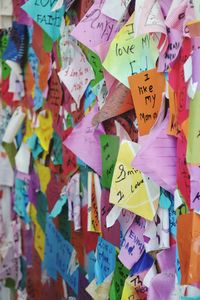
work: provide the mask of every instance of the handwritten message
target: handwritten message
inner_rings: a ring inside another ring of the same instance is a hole
[[[148,134],[150,130],[157,120],[162,101],[162,94],[165,89],[165,79],[164,74],[157,72],[157,69],[153,69],[148,71],[142,72],[136,75],[129,77],[129,82],[135,109],[138,121],[139,131],[141,135]]]
[[[129,87],[128,78],[130,76],[155,67],[155,65],[158,55],[156,45],[152,39],[149,35],[143,35],[136,38],[134,36],[134,20],[132,15],[128,21],[116,35],[111,44],[108,52],[103,64],[104,68],[113,76],[126,86]]]
[[[56,41],[60,36],[60,28],[65,9],[64,10],[64,5],[59,9],[55,11],[52,11],[53,8],[57,1],[58,0],[48,0],[44,1],[42,0],[28,0],[22,7],[22,9],[26,11],[39,26],[41,26],[44,31],[51,37],[53,41]]]
[[[101,9],[103,4],[103,0],[97,0],[88,11],[83,18],[78,24],[73,31],[72,34],[75,38],[94,52],[96,52],[96,47],[100,44],[111,41],[116,33],[116,26],[117,22],[101,13]]]
[[[100,285],[106,278],[109,275],[113,272],[115,268],[116,258],[116,254],[115,247],[111,244],[99,236],[98,240],[97,249],[97,259],[95,265],[95,274],[97,285]]]
[[[138,170],[132,167],[131,164],[138,150],[138,144],[127,141],[123,141],[120,145],[119,152],[113,176],[111,188],[109,201],[114,204],[121,207],[129,210],[147,219],[152,220],[155,214],[156,202],[159,196],[159,189],[150,179],[146,177]],[[150,190],[150,184],[151,186],[151,193]]]
[[[61,80],[65,85],[68,89],[73,98],[76,102],[78,109],[80,105],[81,96],[82,97],[88,85],[93,78],[94,80],[94,73],[91,67],[81,49],[76,46],[75,50],[75,54],[73,58],[73,60],[69,67],[65,69],[60,71],[58,74]]]
[[[130,270],[133,266],[139,259],[142,255],[144,251],[144,244],[143,235],[145,228],[146,221],[144,219],[137,216],[129,229],[126,234],[123,240],[122,246],[118,257],[125,267]]]
[[[119,147],[119,138],[118,136],[106,135],[101,135],[100,138],[101,145],[102,161],[102,177],[101,182],[103,187],[106,188],[110,188],[115,165],[117,158]]]

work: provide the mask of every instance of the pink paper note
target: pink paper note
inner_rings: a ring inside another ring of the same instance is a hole
[[[124,238],[120,252],[118,257],[122,263],[123,263],[126,268],[131,269],[135,263],[139,260],[142,255],[144,251],[144,244],[143,235],[146,221],[144,219],[137,216],[129,229],[126,234]]]
[[[166,71],[170,65],[177,57],[179,53],[179,51],[182,45],[182,33],[179,31],[175,29],[169,29],[168,38],[168,45],[167,49],[165,53],[160,53],[158,64],[158,71],[161,72]]]
[[[83,18],[78,24],[73,31],[72,34],[76,39],[93,51],[96,52],[96,47],[101,44],[107,42],[111,41],[114,37],[117,31],[117,22],[101,13],[101,9],[104,3],[104,0],[97,0],[93,5],[88,11]]]
[[[100,123],[97,128],[92,126],[92,120],[95,115],[98,111],[98,107],[99,106],[95,105],[87,116],[83,118],[81,122],[73,129],[71,133],[64,142],[64,145],[69,149],[85,163],[89,166],[96,172],[101,176],[102,171],[101,152],[101,148],[99,138],[100,134],[105,134],[105,132],[102,125]]]
[[[136,5],[135,10],[137,12],[134,17],[135,18],[134,25],[135,35],[138,36],[143,34],[152,33],[159,33],[161,34],[159,40],[158,47],[161,51],[165,51],[168,43],[167,38],[167,32],[166,25],[165,25],[163,13],[160,6],[160,1],[148,0],[139,0],[141,1],[136,1]]]
[[[176,149],[177,143],[175,137],[167,135],[167,131],[168,123],[169,116],[168,115],[159,127],[154,129],[148,136],[146,140],[143,144],[132,163],[133,167],[141,171],[148,176],[159,185],[165,189],[173,194],[175,190],[176,186]]]
[[[198,166],[190,166],[190,182],[191,186],[190,195],[190,205],[191,209],[193,209],[200,210],[200,167]]]

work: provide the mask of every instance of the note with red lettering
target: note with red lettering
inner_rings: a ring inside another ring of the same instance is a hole
[[[76,103],[78,108],[79,108],[80,104],[80,101],[87,87],[91,80],[95,78],[94,73],[91,66],[87,60],[85,56],[81,50],[78,46],[74,46],[75,53],[72,61],[70,65],[66,69],[62,70],[58,73],[59,76],[61,81],[62,81],[69,91]]]

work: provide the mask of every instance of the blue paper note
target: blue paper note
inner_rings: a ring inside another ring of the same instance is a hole
[[[52,11],[52,10],[55,5],[57,1],[58,0],[45,0],[47,1],[40,0],[28,0],[22,7],[33,19],[51,38],[54,42],[55,41],[60,37],[60,28],[65,9],[64,5],[59,9],[53,12]]]
[[[91,282],[95,277],[95,267],[96,259],[94,251],[92,251],[88,253],[88,266],[87,270],[88,276],[88,281]]]
[[[178,248],[176,245],[176,262],[175,260],[176,273],[179,285],[180,283],[181,285],[181,275],[180,262],[179,257]]]
[[[38,157],[43,151],[43,149],[40,144],[38,138],[36,134],[34,134],[27,140],[27,144],[30,149],[31,149],[33,157],[35,160],[39,158]]]
[[[26,182],[17,178],[15,180],[15,187],[14,202],[14,206],[13,208],[16,213],[23,219],[26,224],[30,222],[30,219],[27,213],[26,208],[28,204],[29,200],[28,195],[28,186]]]
[[[50,217],[48,216],[46,220],[45,242],[45,247],[44,260],[42,265],[43,269],[46,269],[48,276],[54,279],[55,280],[57,279],[56,260],[57,249],[56,236],[56,229]]]
[[[61,195],[57,202],[55,204],[50,214],[51,217],[54,218],[58,216],[61,212],[62,211],[62,207],[64,206],[67,201],[67,199],[66,195]]]
[[[170,208],[171,203],[170,199],[171,199],[170,197],[172,196],[173,197],[169,192],[162,188],[160,188],[160,192],[159,205],[161,208],[168,209]]]
[[[93,92],[91,85],[88,85],[88,86],[85,92],[85,96],[84,107],[84,111],[85,111],[90,107],[91,107],[93,102],[95,101],[96,97],[96,96]]]
[[[3,60],[10,60],[18,63],[21,64],[25,53],[25,38],[27,34],[27,26],[20,24],[16,22],[13,22],[13,24],[9,38],[8,44],[6,49],[3,55]]]
[[[146,270],[149,270],[153,264],[154,260],[152,256],[145,252],[144,252],[139,260],[132,268],[130,272],[130,276],[132,276],[136,274],[138,274]]]
[[[105,279],[114,271],[116,262],[116,251],[114,246],[110,243],[105,240],[101,237],[99,236],[98,240],[97,249],[97,260],[95,264],[95,273],[96,281],[97,285],[98,285],[102,284]]]
[[[33,100],[34,104],[34,110],[36,111],[42,107],[43,105],[43,101],[44,101],[42,92],[39,86],[39,71],[38,73],[39,60],[35,53],[35,52],[31,46],[28,49],[28,58],[32,71],[35,82],[34,91],[34,96]]]
[[[176,219],[176,211],[174,209],[174,197],[171,195],[170,199],[171,203],[169,210],[169,230],[172,235],[176,236],[176,224],[177,226],[176,222],[177,224]]]
[[[68,241],[64,239],[60,232],[57,230],[50,217],[51,216],[47,216],[46,223],[46,230],[45,249],[45,253],[43,265],[43,268],[47,270],[47,274],[54,279],[57,277],[57,271],[73,290],[76,294],[78,293],[79,273],[79,266],[73,270],[70,267],[70,263],[72,255],[75,251],[72,245]]]

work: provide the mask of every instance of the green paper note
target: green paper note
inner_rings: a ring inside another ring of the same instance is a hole
[[[113,278],[111,286],[109,293],[109,299],[116,300],[121,299],[122,294],[124,286],[125,281],[129,274],[129,270],[117,259],[116,263],[116,267],[115,269]]]
[[[119,147],[120,141],[118,136],[110,135],[101,135],[100,138],[101,147],[102,161],[102,178],[101,182],[103,187],[106,188],[110,188],[112,180],[115,165],[117,158]]]
[[[187,152],[186,157],[187,163],[196,164],[200,165],[200,124],[199,120],[200,112],[200,91],[197,91],[194,98],[190,102],[189,122],[188,133],[188,137]]]
[[[133,14],[128,21],[121,29],[116,35],[110,45],[109,50],[105,59],[103,63],[103,67],[113,76],[126,86],[129,87],[128,78],[130,76],[150,69],[155,68],[157,57],[158,59],[158,51],[155,43],[149,34],[134,37],[134,30],[133,32],[134,24]]]

